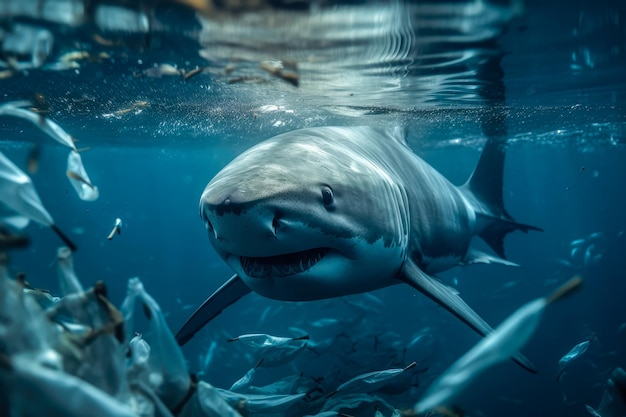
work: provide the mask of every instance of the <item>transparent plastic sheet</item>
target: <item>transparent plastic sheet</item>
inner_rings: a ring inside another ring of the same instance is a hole
[[[11,66],[15,69],[22,70],[41,67],[53,50],[54,38],[51,32],[44,28],[36,26],[23,24],[14,24],[4,38],[0,45],[0,49],[4,54],[12,57]]]
[[[29,225],[30,219],[24,216],[19,214],[12,210],[4,204],[0,204],[0,224],[8,226],[14,229],[20,230]]]
[[[59,143],[71,149],[68,158],[66,172],[70,182],[80,198],[86,201],[95,201],[99,196],[98,188],[92,184],[84,166],[80,155],[77,151],[73,137],[64,130],[56,123],[38,113],[25,108],[23,108],[32,104],[27,101],[14,101],[0,105],[0,115],[17,117],[28,121],[32,123],[50,137]]]
[[[185,397],[191,384],[185,359],[177,343],[166,322],[162,312],[158,304],[145,290],[139,278],[131,278],[128,285],[127,299],[124,303],[123,312],[125,319],[132,317],[133,308],[137,299],[141,300],[144,312],[150,323],[151,337],[149,362],[151,371],[149,382],[154,388],[158,395],[166,406],[171,409],[177,406]],[[136,298],[131,302],[129,298]]]
[[[375,410],[379,410],[382,408],[391,413],[395,412],[396,409],[387,402],[381,397],[377,395],[360,393],[358,394],[349,394],[330,398],[324,405],[322,409],[323,412],[330,411],[336,411],[346,409],[353,409],[360,408],[368,404],[372,409],[372,414]]]
[[[74,293],[83,293],[84,290],[75,273],[74,268],[71,249],[65,247],[60,247],[57,251],[57,268],[60,288],[62,295],[66,295]]]
[[[270,384],[263,386],[249,386],[245,392],[253,394],[270,395],[286,395],[295,393],[297,386],[298,382],[302,379],[302,375],[300,373],[293,375],[282,378]]]
[[[23,285],[9,277],[6,267],[3,263],[0,278],[0,354],[10,356],[17,354],[28,356],[32,359],[43,358],[54,367],[60,366],[59,359],[55,359],[52,347],[57,342],[58,332],[55,328],[50,327],[43,310],[32,296],[25,294]]]
[[[308,336],[304,336],[299,338],[292,338],[278,337],[265,334],[245,334],[229,340],[229,342],[239,341],[255,349],[255,353],[257,361],[257,367],[274,367],[284,365],[294,360],[303,350],[307,345]]]
[[[233,383],[229,390],[235,392],[246,392],[250,386],[253,380],[256,373],[256,366],[247,371],[245,375],[241,378]]]
[[[219,393],[231,407],[236,409],[243,401],[246,411],[252,414],[257,413],[265,413],[270,414],[285,415],[290,408],[295,406],[305,398],[305,393],[289,395],[263,395],[235,393],[228,390],[216,388]]]
[[[122,343],[120,332],[122,321],[121,314],[110,303],[106,298],[106,290],[103,283],[97,283],[95,287],[85,291],[67,294],[57,303],[46,311],[49,318],[57,322],[63,327],[67,328],[66,322],[79,325],[87,329],[73,353],[65,356],[64,368],[67,373],[77,377],[97,387],[101,390],[123,402],[128,401],[131,395],[126,377],[125,348]]]
[[[71,136],[66,132],[57,124],[53,121],[45,117],[40,114],[24,108],[33,104],[27,101],[13,101],[0,105],[0,115],[17,117],[32,123],[53,139],[67,147],[75,151],[76,149],[74,142]]]
[[[214,387],[203,381],[199,381],[196,392],[181,411],[178,417],[199,417],[203,416],[210,417],[241,417],[241,414],[236,411],[237,404],[235,404],[235,408],[225,400],[219,391]]]
[[[84,167],[80,154],[74,150],[69,152],[67,164],[67,175],[70,182],[81,200],[88,201],[93,201],[99,198],[99,192],[97,187],[93,185]]]
[[[29,176],[27,175],[8,159],[4,154],[0,152],[0,200],[7,208],[24,217],[37,222],[43,225],[50,226],[54,224],[52,217],[45,208]]]
[[[92,415],[125,417],[131,415],[126,409],[112,398],[84,381],[62,372],[65,360],[57,350],[63,343],[63,338],[57,327],[48,320],[44,311],[20,282],[10,279],[7,274],[0,274],[0,355],[3,364],[0,368],[0,388],[10,397],[11,415],[41,415],[54,416],[81,415],[76,411],[88,407],[94,410]]]
[[[393,369],[371,372],[359,375],[342,384],[337,387],[336,392],[337,394],[356,393],[368,393],[373,392],[382,387],[390,383],[394,379],[398,377],[410,369],[416,366],[416,362],[414,362],[405,368]]]
[[[110,395],[81,379],[58,370],[54,370],[17,356],[11,362],[11,368],[7,371],[11,397],[11,405],[14,415],[40,415],[65,417],[84,415],[87,409],[90,416],[99,417],[132,417],[136,416],[130,407],[120,402]],[[34,397],[38,401],[33,401]]]

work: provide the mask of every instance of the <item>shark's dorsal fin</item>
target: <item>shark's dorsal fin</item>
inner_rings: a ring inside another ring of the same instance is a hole
[[[478,222],[484,224],[479,229],[478,235],[493,249],[500,258],[505,259],[504,246],[504,236],[516,230],[527,232],[531,230],[543,231],[542,229],[529,225],[516,222],[505,209],[502,195],[506,140],[502,137],[497,135],[488,139],[485,144],[479,160],[470,178],[461,188],[468,198],[476,213]]]
[[[467,189],[482,203],[486,205],[494,216],[508,219],[512,219],[505,210],[502,196],[506,141],[495,139],[489,139],[485,144],[479,160],[472,174],[463,187]]]
[[[479,334],[485,336],[493,330],[477,313],[462,300],[458,294],[445,285],[423,272],[414,262],[409,259],[405,262],[400,279],[424,294],[443,307],[465,323]],[[533,373],[537,373],[535,366],[519,352],[512,359],[525,369]]]
[[[247,294],[251,292],[250,288],[243,282],[239,276],[235,274],[211,295],[191,316],[180,329],[176,335],[177,342],[181,346],[187,343],[197,332],[226,308]]]
[[[408,126],[397,125],[395,126],[386,128],[384,130],[392,139],[396,141],[400,144],[408,148],[409,148],[407,141],[408,133]]]

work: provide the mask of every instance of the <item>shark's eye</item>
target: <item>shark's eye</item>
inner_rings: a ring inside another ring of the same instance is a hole
[[[324,185],[321,190],[323,202],[325,206],[330,206],[333,202],[334,197],[332,189],[328,186]]]

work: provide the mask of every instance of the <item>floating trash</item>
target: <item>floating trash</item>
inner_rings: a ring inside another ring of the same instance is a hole
[[[229,342],[240,341],[248,346],[254,348],[258,359],[257,367],[273,367],[283,365],[295,359],[307,345],[308,335],[295,338],[278,337],[265,334],[246,334],[228,340]]]
[[[369,393],[374,392],[388,384],[395,378],[418,365],[414,362],[404,368],[396,369],[391,369],[380,371],[371,372],[357,376],[337,387],[336,391],[328,395],[354,393]]]
[[[121,234],[122,225],[122,221],[120,218],[116,218],[114,227],[113,228],[110,233],[107,237],[107,240],[112,240],[116,233],[117,234]]]
[[[13,225],[21,225],[26,226],[29,220],[35,221],[43,225],[51,227],[52,229],[73,252],[77,249],[76,245],[57,227],[53,219],[43,205],[36,191],[31,179],[5,156],[4,154],[0,152],[0,203],[7,208],[23,218],[18,220],[14,218],[8,222]]]
[[[68,154],[67,169],[66,173],[71,183],[78,195],[80,199],[87,201],[95,201],[99,196],[99,192],[97,187],[92,184],[88,175],[83,165],[81,156],[78,152],[73,151]]]
[[[596,336],[595,331],[591,337],[587,340],[577,344],[569,351],[564,356],[560,358],[559,362],[559,366],[560,370],[556,378],[558,382],[562,376],[562,375],[571,362],[585,353],[588,349],[591,343]]]

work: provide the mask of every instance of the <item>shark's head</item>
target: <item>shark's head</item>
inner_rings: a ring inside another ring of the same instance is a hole
[[[347,138],[356,131],[337,128],[318,128],[291,132],[268,140],[240,155],[215,176],[203,192],[200,203],[200,212],[212,244],[218,253],[252,290],[268,298],[284,300],[314,300],[368,291],[395,283],[394,275],[401,267],[406,255],[408,224],[406,193],[390,176],[370,159],[365,149],[353,148]]]

